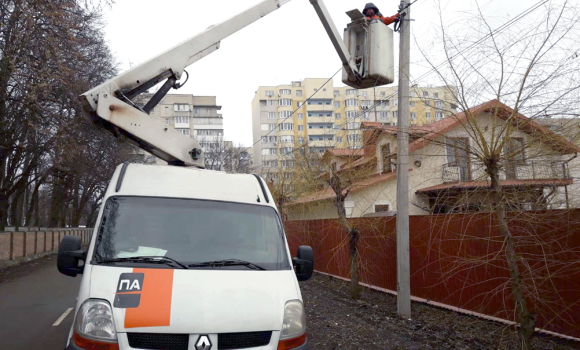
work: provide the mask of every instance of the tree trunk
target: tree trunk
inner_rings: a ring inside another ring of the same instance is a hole
[[[344,205],[345,196],[341,194],[342,195],[337,195],[336,204],[340,221],[349,236],[349,251],[350,273],[351,277],[350,290],[350,294],[353,299],[360,299],[361,291],[359,280],[358,259],[359,261],[358,250],[359,232],[357,229],[351,228],[348,222]]]
[[[530,350],[532,337],[534,333],[536,320],[536,315],[529,311],[523,290],[523,284],[518,264],[519,258],[515,251],[514,243],[514,239],[509,229],[507,222],[504,196],[501,185],[499,181],[499,168],[492,167],[487,171],[491,178],[491,183],[494,194],[494,199],[496,204],[495,211],[497,218],[499,231],[505,241],[505,253],[511,280],[512,292],[517,312],[520,328],[519,333],[522,349]]]

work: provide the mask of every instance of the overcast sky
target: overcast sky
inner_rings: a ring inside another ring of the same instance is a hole
[[[199,95],[215,95],[224,115],[225,133],[227,139],[246,145],[251,145],[251,102],[258,86],[280,85],[308,78],[329,78],[341,67],[341,63],[309,0],[292,0],[276,11],[222,41],[220,49],[189,67],[190,81],[178,92]],[[106,33],[108,42],[121,70],[126,70],[132,65],[139,64],[215,24],[219,23],[256,4],[259,0],[118,0],[106,13]],[[418,0],[412,7],[412,47],[418,45],[427,49],[438,32],[437,0]],[[498,26],[535,4],[538,0],[494,0],[478,2],[494,25]],[[345,12],[354,8],[362,9],[367,1],[337,0],[327,0],[326,4],[340,33],[349,21]],[[441,4],[448,22],[470,14],[476,9],[473,0],[442,0]],[[425,62],[415,48],[411,55],[411,76],[418,77],[426,71]],[[396,14],[399,1],[374,1],[384,16]],[[398,61],[398,35],[395,35],[395,62]],[[435,82],[427,76],[418,84],[425,85]],[[335,86],[342,86],[339,73],[334,80]]]

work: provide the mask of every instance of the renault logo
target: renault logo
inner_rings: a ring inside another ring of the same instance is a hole
[[[210,350],[212,347],[212,345],[208,336],[206,335],[200,335],[200,336],[197,341],[195,346],[196,350]]]

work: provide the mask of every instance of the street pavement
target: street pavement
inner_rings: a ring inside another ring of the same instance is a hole
[[[0,349],[7,350],[33,349],[54,350],[60,350],[64,349],[73,318],[73,310],[66,314],[67,310],[74,307],[80,284],[80,276],[73,278],[65,276],[59,273],[56,267],[56,258],[52,258],[43,260],[25,272],[7,281],[0,283]]]

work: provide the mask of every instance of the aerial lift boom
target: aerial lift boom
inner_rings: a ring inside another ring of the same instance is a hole
[[[197,141],[169,128],[148,115],[167,93],[171,88],[178,89],[183,85],[179,83],[185,68],[219,49],[221,40],[231,35],[279,8],[291,0],[264,0],[256,5],[221,23],[210,27],[204,31],[159,55],[111,79],[79,96],[84,108],[86,116],[118,137],[123,136],[132,143],[172,165],[190,166],[204,168],[203,152]],[[375,78],[365,77],[365,71],[360,72],[362,65],[351,58],[350,51],[341,38],[322,0],[310,0],[330,38],[343,64],[343,81],[349,85],[357,88],[369,86],[369,82],[380,86],[386,82],[377,83]],[[142,108],[133,102],[133,98],[164,81],[162,86]]]

